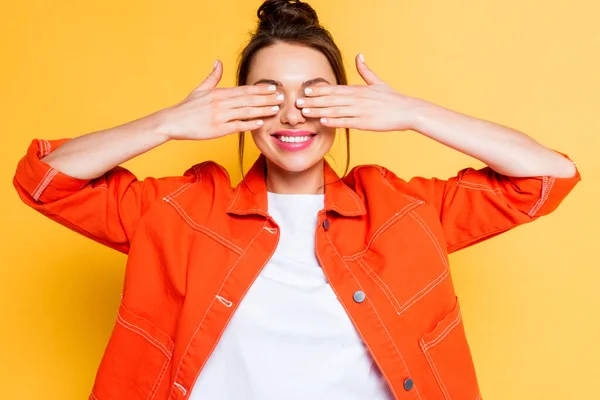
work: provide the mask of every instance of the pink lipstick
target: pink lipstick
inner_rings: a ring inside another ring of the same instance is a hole
[[[283,130],[274,133],[271,135],[273,139],[277,144],[281,148],[287,151],[300,151],[308,148],[313,141],[315,136],[316,136],[316,132],[308,131],[297,131]]]

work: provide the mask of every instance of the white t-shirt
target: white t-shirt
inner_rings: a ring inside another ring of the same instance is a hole
[[[329,284],[316,258],[314,242],[318,211],[324,208],[324,195],[289,195],[268,193],[269,213],[280,227],[280,239],[277,249],[246,294],[230,321],[216,347],[197,379],[190,396],[191,400],[319,400],[388,400],[393,398],[387,384]]]

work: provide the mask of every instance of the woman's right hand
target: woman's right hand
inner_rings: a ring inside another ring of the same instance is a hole
[[[161,111],[163,124],[161,130],[167,135],[168,139],[183,140],[202,140],[216,138],[233,133],[254,130],[260,127],[263,123],[262,118],[274,116],[279,110],[279,105],[283,100],[283,95],[276,92],[276,87],[271,85],[248,85],[230,88],[216,88],[222,76],[223,68],[221,61],[217,61],[213,70],[203,83],[188,95],[184,100],[177,104]]]

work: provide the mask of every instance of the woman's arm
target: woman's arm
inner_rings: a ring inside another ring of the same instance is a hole
[[[255,129],[262,122],[261,118],[272,116],[276,111],[271,107],[282,103],[274,86],[258,85],[219,89],[215,89],[222,76],[223,68],[221,62],[216,62],[213,70],[203,83],[177,104],[144,117],[113,128],[87,134],[70,140],[44,157],[42,161],[55,169],[74,178],[85,179],[95,179],[124,162],[156,147],[172,139],[206,140],[237,132]]]
[[[161,111],[136,120],[126,123],[116,127],[83,135],[69,140],[44,157],[39,159],[51,167],[69,176],[84,180],[91,180],[103,175],[117,166],[168,141],[169,137],[164,132],[162,128],[164,125]]]
[[[516,130],[497,124],[465,115],[428,102],[423,102],[422,106],[415,108],[414,125],[412,129],[454,149],[478,159],[500,174],[513,177],[544,176],[560,178],[570,178],[576,175],[576,168],[573,162],[552,150],[542,145],[529,136]]]

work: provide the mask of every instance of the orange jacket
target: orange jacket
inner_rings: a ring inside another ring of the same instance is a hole
[[[226,170],[212,161],[194,165],[181,176],[139,181],[130,171],[118,166],[95,180],[80,180],[68,176],[38,160],[68,140],[34,140],[17,168],[13,184],[24,202],[48,217],[96,241],[128,254],[123,293],[114,328],[98,371],[90,399],[185,399],[241,300],[278,245],[279,229],[267,212],[264,156],[260,156],[242,184],[232,189]],[[517,178],[500,175],[488,167],[480,169],[466,168],[447,180],[417,177],[405,181],[381,166],[358,166],[341,181],[326,162],[325,167],[325,207],[319,214],[316,229],[316,255],[331,285],[397,399],[477,399],[481,397],[449,269],[448,254],[494,236],[554,211],[581,178],[578,171],[574,178],[533,177]]]

